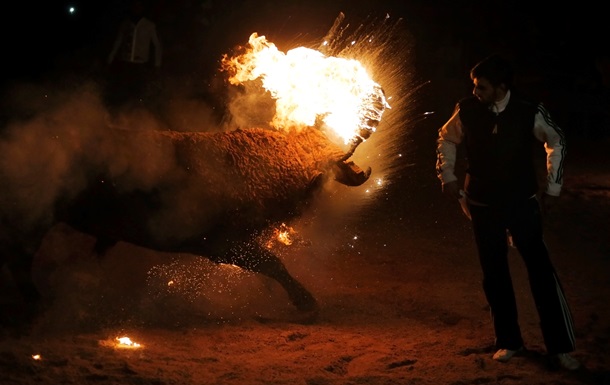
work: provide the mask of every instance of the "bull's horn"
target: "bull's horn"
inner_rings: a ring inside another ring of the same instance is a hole
[[[334,172],[335,170],[335,180],[345,185],[350,186],[359,186],[368,180],[371,174],[371,170],[370,166],[365,172],[352,161],[347,162],[345,161],[339,161],[335,163],[335,164]]]

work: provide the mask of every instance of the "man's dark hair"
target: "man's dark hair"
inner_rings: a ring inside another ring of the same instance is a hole
[[[490,82],[492,86],[497,87],[504,83],[507,89],[512,88],[513,82],[513,71],[512,66],[509,60],[499,54],[492,54],[484,59],[474,66],[470,72],[471,79],[480,78],[485,78]]]

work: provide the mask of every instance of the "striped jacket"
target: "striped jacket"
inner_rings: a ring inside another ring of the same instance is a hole
[[[537,140],[545,144],[547,163],[547,182],[545,190],[547,194],[557,196],[561,193],[565,149],[565,138],[563,132],[552,120],[542,104],[533,104],[516,97],[511,98],[510,90],[504,99],[488,107],[482,104],[474,97],[463,100],[457,105],[454,114],[439,131],[437,146],[437,175],[443,184],[457,180],[455,169],[457,150],[458,145],[464,144],[468,165],[464,190],[472,202],[484,204],[506,203],[512,200],[526,199],[536,194],[538,189],[531,144]]]

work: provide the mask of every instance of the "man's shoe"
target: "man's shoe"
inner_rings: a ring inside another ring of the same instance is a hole
[[[581,365],[580,362],[567,353],[562,353],[554,356],[554,361],[561,367],[567,370],[573,371],[579,369]]]
[[[503,362],[507,362],[515,355],[523,350],[522,346],[521,348],[520,348],[516,350],[504,349],[500,349],[493,355],[493,359],[496,361]]]

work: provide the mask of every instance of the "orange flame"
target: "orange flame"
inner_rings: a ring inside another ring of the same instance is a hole
[[[271,123],[275,128],[285,129],[293,127],[319,126],[329,128],[347,144],[351,141],[361,141],[367,139],[375,130],[385,109],[389,107],[380,85],[373,81],[361,63],[357,60],[326,56],[318,51],[303,47],[299,47],[283,53],[263,36],[253,33],[249,39],[249,48],[241,55],[230,58],[226,54],[222,60],[222,68],[230,74],[229,81],[233,86],[258,79],[276,101],[276,113]]]
[[[125,336],[126,337],[117,337],[116,340],[118,341],[117,344],[119,347],[138,348],[142,346],[139,343],[133,342],[130,338]]]
[[[273,248],[275,243],[280,243],[286,246],[289,246],[293,244],[296,232],[293,228],[289,226],[284,223],[282,223],[279,227],[274,229],[269,240],[268,240],[266,244],[269,249]]]

